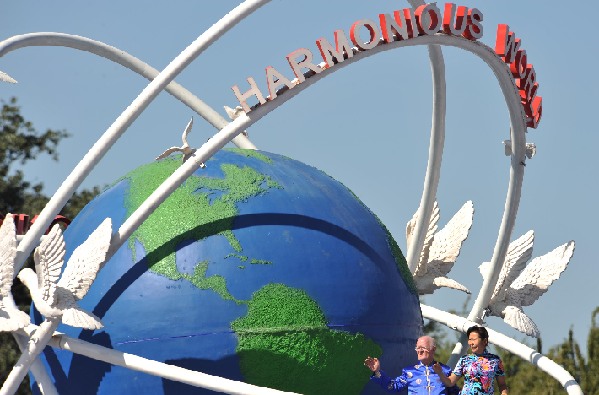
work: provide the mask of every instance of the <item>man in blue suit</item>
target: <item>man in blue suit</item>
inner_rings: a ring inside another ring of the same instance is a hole
[[[407,387],[408,394],[419,395],[423,394],[428,395],[450,395],[459,394],[459,388],[456,386],[446,388],[432,368],[435,361],[434,356],[436,348],[435,341],[431,336],[422,336],[417,341],[415,350],[416,350],[419,363],[414,365],[404,368],[401,375],[395,378],[391,378],[382,371],[380,362],[377,358],[367,357],[364,363],[373,373],[370,379],[378,382],[381,386],[389,392],[398,392]],[[445,375],[451,374],[451,368],[444,364],[440,364]]]

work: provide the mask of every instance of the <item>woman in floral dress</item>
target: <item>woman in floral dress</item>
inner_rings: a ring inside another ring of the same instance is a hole
[[[498,355],[489,353],[486,348],[488,345],[488,332],[484,327],[474,326],[467,329],[468,343],[472,353],[461,357],[450,376],[441,375],[436,371],[442,367],[432,366],[446,386],[454,386],[460,377],[464,376],[464,384],[460,395],[489,395],[494,394],[493,382],[496,378],[501,395],[507,395],[508,391],[505,378],[503,363]]]

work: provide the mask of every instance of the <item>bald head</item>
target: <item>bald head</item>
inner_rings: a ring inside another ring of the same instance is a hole
[[[417,344],[419,344],[424,347],[432,351],[436,350],[436,343],[434,338],[430,336],[423,336],[418,339]]]
[[[433,337],[427,336],[423,336],[417,339],[416,346],[416,351],[418,360],[427,365],[431,364],[434,360],[434,355],[436,348],[435,341]]]

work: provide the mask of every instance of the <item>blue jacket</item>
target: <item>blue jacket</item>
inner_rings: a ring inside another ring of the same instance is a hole
[[[390,392],[398,392],[402,389],[407,387],[409,395],[448,395],[459,394],[459,387],[455,386],[450,388],[446,388],[432,368],[432,365],[424,365],[421,361],[417,364],[403,369],[401,376],[392,379],[381,370],[379,379],[373,374],[370,379],[378,382],[380,386]],[[443,371],[448,377],[451,373],[451,368],[444,364],[439,364],[443,367]]]

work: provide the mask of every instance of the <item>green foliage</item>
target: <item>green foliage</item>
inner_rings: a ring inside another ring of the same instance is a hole
[[[599,312],[599,307],[597,307],[592,314],[591,320],[592,324],[587,341],[587,352],[588,360],[586,365],[587,367],[583,391],[587,394],[599,394],[599,328],[597,325],[596,319]]]
[[[64,208],[61,210],[60,214],[72,220],[91,200],[101,192],[101,188],[95,185],[91,190],[85,189],[81,191],[75,192],[68,201]]]
[[[0,164],[0,213],[21,213],[26,208],[41,209],[45,204],[47,198],[41,194],[43,184],[33,184],[25,180],[23,171],[13,169],[17,163],[22,165],[43,153],[51,155],[53,159],[57,159],[57,143],[69,135],[64,131],[55,131],[48,129],[44,134],[38,134],[33,127],[32,123],[24,119],[20,112],[16,98],[11,98],[8,104],[2,101],[2,110],[0,114]]]
[[[591,318],[591,327],[587,341],[587,358],[583,357],[579,344],[573,339],[573,330],[570,329],[567,340],[563,343],[549,351],[548,357],[563,366],[576,380],[579,383],[584,394],[589,395],[599,395],[599,360],[599,329],[596,323],[596,317],[599,312],[599,306],[593,312]]]
[[[569,330],[568,337],[563,343],[549,349],[546,355],[569,372],[579,384],[584,394],[589,395],[599,395],[599,349],[599,329],[596,325],[596,317],[599,312],[599,307],[592,312],[592,325],[588,336],[587,347],[587,359],[583,356],[580,345],[574,339],[573,329]],[[508,384],[511,393],[521,394],[520,393],[545,395],[562,394],[566,392],[559,382],[548,374],[509,352],[498,351],[504,363]],[[541,351],[541,345],[540,340],[537,345],[537,350]]]
[[[4,383],[13,366],[20,356],[20,352],[15,340],[11,334],[7,333],[0,333],[0,383]],[[29,379],[27,376],[16,392],[17,395],[30,395],[31,391],[29,387]]]
[[[15,361],[18,357],[18,349],[16,345],[14,338],[12,334],[6,333],[0,333],[0,382],[4,382],[6,379]],[[14,346],[10,343],[15,343]]]

